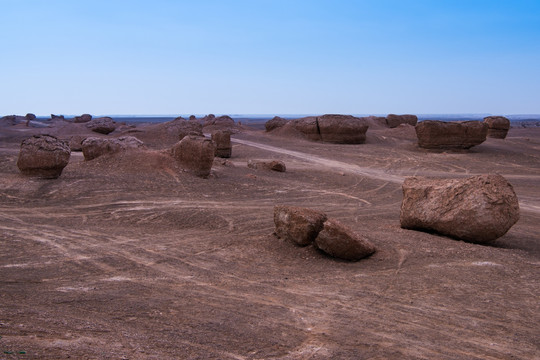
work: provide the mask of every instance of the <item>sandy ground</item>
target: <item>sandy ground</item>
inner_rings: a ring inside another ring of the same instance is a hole
[[[246,130],[234,135],[233,157],[225,164],[216,159],[211,177],[203,180],[182,172],[170,159],[158,150],[85,161],[80,153],[74,153],[59,180],[41,180],[20,176],[16,164],[20,140],[36,130],[20,128],[0,131],[0,343],[0,359],[540,359],[540,128],[512,129],[505,140],[491,139],[467,152],[431,152],[417,148],[413,129],[368,130],[366,145],[340,145],[310,142]],[[488,246],[468,243],[437,235],[399,228],[402,180],[409,175],[455,177],[497,172],[510,180],[520,200],[521,218],[508,233]],[[273,236],[273,205],[286,204],[319,209],[368,237],[379,249],[374,255],[356,263],[329,258],[312,247],[301,248]],[[246,168],[248,159],[285,161],[288,172],[282,173]]]

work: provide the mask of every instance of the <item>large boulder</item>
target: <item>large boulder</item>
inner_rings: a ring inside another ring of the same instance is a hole
[[[86,123],[92,120],[92,115],[88,114],[83,114],[80,116],[75,116],[74,121],[74,123]]]
[[[488,125],[488,131],[487,136],[494,138],[505,139],[510,128],[510,123],[509,119],[503,116],[488,116],[482,120]]]
[[[334,257],[342,259],[356,261],[373,254],[376,250],[375,246],[366,238],[356,233],[349,228],[338,221],[331,219],[327,219],[324,223],[322,229],[314,240],[314,244],[321,250]]]
[[[63,120],[65,119],[64,115],[59,115],[51,114],[51,120]]]
[[[88,137],[81,135],[74,135],[70,137],[69,142],[69,146],[72,152],[73,151],[82,151],[82,145],[83,141]]]
[[[183,169],[197,176],[205,178],[209,176],[214,159],[215,146],[212,140],[204,137],[189,135],[180,140],[181,141],[174,145],[171,152],[173,156]]]
[[[51,179],[58,178],[69,161],[70,155],[70,151],[68,143],[50,135],[35,135],[22,141],[19,155],[17,165],[20,171],[25,175]]]
[[[116,129],[116,124],[112,118],[108,117],[101,117],[99,118],[95,118],[88,122],[86,126],[91,130],[98,133],[104,134],[108,134],[112,132]]]
[[[318,117],[306,117],[293,120],[286,124],[287,126],[291,126],[297,131],[304,135],[303,136],[309,140],[316,141],[321,141],[321,136],[318,124]]]
[[[488,128],[487,124],[483,122],[477,121],[449,122],[430,120],[425,120],[417,124],[415,128],[418,140],[418,146],[427,149],[468,149],[476,145],[483,143],[486,139]]]
[[[408,124],[413,126],[417,126],[418,119],[416,115],[405,114],[405,115],[388,114],[386,117],[386,123],[388,127],[393,128],[397,127],[402,124]]]
[[[315,210],[292,206],[276,205],[274,208],[274,216],[275,232],[278,237],[292,242],[301,246],[305,246],[312,243],[322,229],[324,221],[326,221],[327,217],[324,213]]]
[[[433,179],[421,177],[412,177],[406,178],[403,184],[403,199],[400,218],[401,228],[432,231],[461,240],[479,243],[485,243],[497,239],[506,233],[519,220],[519,206],[517,197],[510,183],[500,175],[480,175],[464,179]]]
[[[271,131],[275,129],[284,126],[286,123],[287,125],[288,120],[285,119],[277,116],[275,116],[275,117],[269,120],[265,123],[265,127],[266,131]]]
[[[132,136],[123,136],[125,137],[113,138],[107,138],[89,137],[84,140],[81,145],[82,150],[85,160],[91,160],[104,155],[109,155],[125,151],[145,148],[143,142]]]
[[[360,144],[365,142],[368,126],[366,120],[349,115],[341,115],[327,114],[317,118],[318,127],[322,141],[331,143],[350,144]]]
[[[216,157],[226,158],[230,158],[232,153],[231,137],[231,133],[228,131],[221,130],[217,130],[212,132],[211,139],[215,143],[216,147],[215,154]]]

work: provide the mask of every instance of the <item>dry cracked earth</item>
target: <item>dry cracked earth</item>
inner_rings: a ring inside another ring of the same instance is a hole
[[[368,130],[366,145],[336,145],[274,136],[249,128],[233,136],[233,157],[227,162],[216,160],[210,178],[199,179],[181,171],[169,158],[157,151],[84,161],[81,153],[74,153],[59,180],[40,180],[22,176],[16,167],[19,145],[29,129],[3,130],[0,146],[0,359],[540,359],[540,128],[511,129],[507,140],[491,139],[467,152],[430,152],[417,148],[413,129]],[[489,245],[470,244],[434,234],[400,229],[401,182],[408,175],[455,177],[497,172],[510,180],[520,200],[521,218],[506,235]],[[301,248],[273,236],[273,207],[278,203],[319,209],[368,237],[379,249],[374,255],[356,263],[329,258],[312,247]],[[283,160],[288,167],[285,173],[249,169],[247,160]]]

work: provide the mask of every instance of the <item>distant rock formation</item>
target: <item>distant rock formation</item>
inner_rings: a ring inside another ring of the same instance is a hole
[[[110,155],[124,151],[140,149],[144,148],[143,142],[136,138],[131,136],[127,136],[123,137],[115,138],[108,139],[110,138],[89,137],[84,140],[81,145],[82,150],[85,160],[91,160],[104,155]]]
[[[267,132],[283,126],[286,124],[287,124],[288,120],[285,119],[278,116],[275,116],[275,117],[265,123],[265,128]]]
[[[500,175],[479,175],[464,179],[433,179],[421,177],[412,177],[406,178],[403,184],[403,199],[400,218],[401,228],[432,231],[458,239],[479,243],[484,243],[492,241],[504,235],[519,219],[519,205],[517,197],[510,183]]]
[[[212,114],[211,114],[203,118],[203,127],[211,127],[217,129],[230,129],[234,127],[235,123],[234,119],[226,115],[222,116],[216,117]]]
[[[373,254],[376,250],[369,240],[353,231],[349,228],[336,220],[328,219],[327,215],[322,212],[310,209],[292,206],[276,205],[274,208],[274,215],[275,233],[278,237],[296,244],[300,246],[306,246],[312,244],[322,251],[331,256],[347,260],[356,261]]]
[[[229,131],[221,130],[217,130],[212,133],[211,138],[214,143],[216,147],[215,154],[216,157],[226,158],[230,158],[232,153],[231,134]]]
[[[111,117],[101,117],[99,118],[95,118],[89,121],[86,126],[91,130],[98,133],[104,134],[108,134],[112,132],[116,129],[116,124]]]
[[[449,122],[430,120],[425,120],[417,124],[415,128],[418,140],[418,146],[422,148],[431,149],[468,149],[479,144],[483,143],[486,139],[488,127],[486,123],[478,121]]]
[[[178,117],[173,120],[165,124],[168,132],[177,134],[178,140],[182,140],[186,136],[190,135],[199,136],[203,136],[203,132],[202,125],[196,120],[187,120],[181,117]]]
[[[505,139],[510,128],[510,123],[509,119],[503,116],[488,116],[483,119],[488,126],[488,131],[487,136],[493,138]]]
[[[209,176],[214,159],[215,146],[212,140],[198,136],[188,135],[172,147],[171,151],[172,155],[183,169],[197,176],[205,178]]]
[[[32,113],[28,113],[25,115],[25,119],[31,121],[36,120],[36,115]]]
[[[301,134],[305,138],[312,141],[322,141],[331,143],[348,144],[359,144],[364,143],[366,139],[366,135],[369,125],[366,118],[360,118],[349,115],[326,114],[318,117],[313,116],[296,119],[284,122],[274,118],[265,124],[266,127],[285,135]]]
[[[278,237],[292,242],[300,246],[306,246],[312,243],[322,229],[324,221],[326,221],[327,217],[324,213],[311,209],[292,206],[276,205],[274,208],[274,216],[275,232]]]
[[[408,114],[402,115],[388,114],[386,117],[386,122],[388,127],[393,128],[397,127],[401,124],[408,124],[413,126],[417,126],[418,119],[416,115],[412,115]]]
[[[189,117],[189,121],[197,121],[197,119],[195,115],[190,115]]]
[[[33,176],[41,178],[52,179],[58,178],[69,161],[70,155],[70,151],[68,143],[50,135],[35,135],[22,141],[17,164],[18,168],[24,175]]]
[[[73,135],[69,140],[69,146],[72,152],[73,151],[82,151],[82,142],[87,138],[86,136],[78,135]]]
[[[331,256],[342,259],[353,261],[359,260],[373,254],[376,250],[375,246],[366,238],[354,232],[348,227],[336,220],[332,219],[327,219],[324,223],[322,228],[315,240],[314,243],[318,248]]]
[[[51,114],[51,120],[65,120],[65,119],[64,115],[59,115]]]
[[[92,115],[88,114],[83,114],[80,116],[75,116],[74,121],[74,123],[86,123],[92,120]]]
[[[285,172],[286,170],[286,166],[284,162],[279,160],[274,160],[269,162],[248,160],[247,166],[250,168],[254,169],[258,169],[269,170],[280,172]]]

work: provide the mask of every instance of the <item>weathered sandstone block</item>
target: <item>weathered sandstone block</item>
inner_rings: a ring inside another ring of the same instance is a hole
[[[402,124],[408,124],[413,126],[417,126],[418,119],[416,115],[412,115],[408,114],[402,115],[388,114],[386,117],[386,123],[388,127],[393,128],[397,127]]]
[[[86,126],[91,130],[98,133],[104,134],[108,134],[112,132],[116,129],[116,124],[112,118],[108,117],[102,117],[100,118],[95,118],[88,122]]]
[[[222,130],[217,130],[212,133],[211,138],[214,142],[216,146],[215,155],[216,157],[227,158],[231,157],[232,151],[231,136],[231,132]]]
[[[143,142],[136,138],[131,136],[124,136],[126,137],[112,138],[107,138],[89,137],[84,140],[81,145],[82,150],[85,160],[91,160],[103,155],[109,155],[124,151],[144,148]]]
[[[282,118],[277,116],[275,116],[275,117],[265,123],[265,127],[266,131],[271,131],[275,129],[284,126],[286,123],[287,125],[288,120]]]
[[[430,149],[468,149],[485,141],[486,139],[488,127],[485,123],[479,121],[447,122],[431,120],[425,120],[417,124],[415,128],[418,140],[419,147]]]
[[[315,245],[321,250],[334,257],[352,261],[359,260],[372,254],[376,251],[375,246],[371,244],[369,240],[358,234],[336,220],[328,219],[323,223],[323,228],[319,233],[314,242]]]
[[[500,175],[480,175],[464,179],[433,179],[421,177],[412,177],[406,178],[403,184],[403,199],[400,218],[401,228],[432,231],[455,238],[472,242],[483,243],[497,239],[506,233],[519,219],[519,206],[517,197],[510,183]]]
[[[348,144],[360,144],[365,142],[368,126],[364,119],[359,118],[349,115],[340,115],[329,114],[317,117],[318,127],[322,141],[331,143]]]
[[[202,137],[192,135],[188,135],[172,147],[172,156],[177,160],[181,167],[197,176],[205,178],[210,174],[211,168],[214,160],[215,146],[212,140]]]
[[[70,150],[67,142],[60,140],[54,136],[48,135],[36,135],[28,139],[22,141],[19,155],[17,165],[20,171],[26,175],[44,178],[58,178],[69,161],[70,155]]]
[[[292,206],[276,205],[274,208],[274,214],[275,232],[277,236],[297,244],[297,245],[304,246],[311,244],[317,236],[323,226],[326,216],[324,213],[310,209]]]
[[[488,126],[488,131],[487,136],[494,138],[505,139],[510,128],[510,122],[508,118],[501,116],[488,116],[483,119]]]
[[[92,120],[92,115],[88,114],[83,114],[80,116],[75,116],[74,121],[74,123],[86,123]]]

